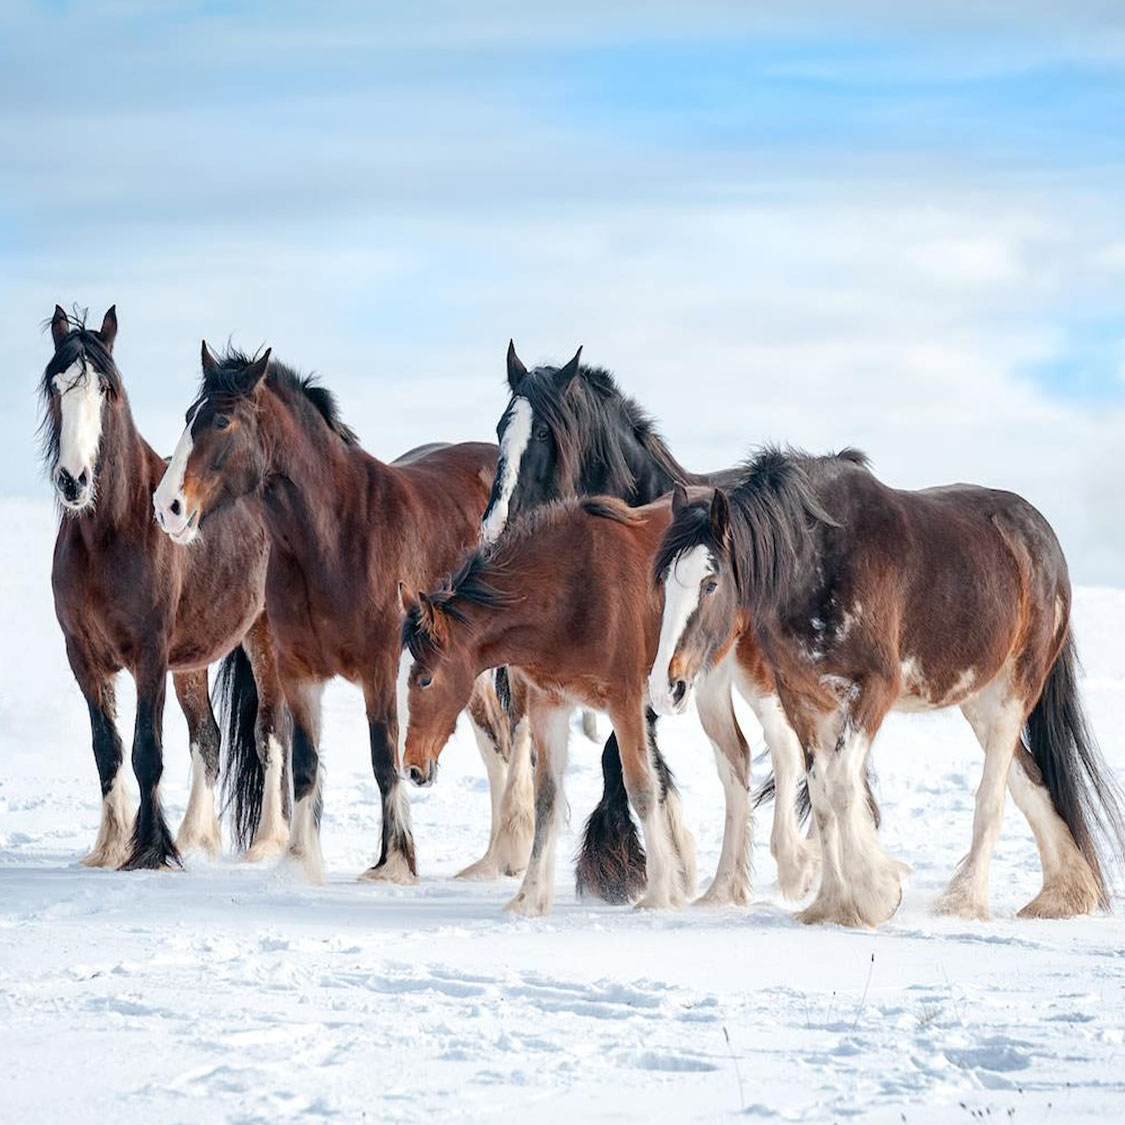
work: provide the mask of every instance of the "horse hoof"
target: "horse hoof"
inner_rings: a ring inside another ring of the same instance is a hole
[[[411,868],[407,858],[402,852],[394,852],[383,862],[371,867],[358,876],[360,882],[378,882],[396,885],[410,885],[418,883],[418,876]]]
[[[544,916],[549,912],[550,904],[544,897],[536,894],[527,894],[522,891],[505,904],[503,912],[515,915],[530,917],[539,917]]]
[[[468,881],[489,881],[499,878],[502,873],[499,864],[486,857],[479,860],[460,871],[453,878]]]
[[[287,835],[280,837],[256,839],[249,849],[244,854],[244,861],[251,863],[257,863],[278,857],[284,852],[288,839]]]
[[[1096,891],[1093,887],[1078,886],[1068,887],[1051,886],[1044,887],[1036,897],[1019,910],[1018,916],[1022,918],[1037,919],[1061,919],[1090,914],[1096,910],[1099,903]]]

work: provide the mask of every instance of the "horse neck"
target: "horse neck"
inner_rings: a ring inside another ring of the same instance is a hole
[[[91,529],[120,529],[131,524],[149,524],[152,520],[152,494],[157,478],[153,465],[161,460],[140,434],[135,425],[128,402],[122,392],[122,400],[116,408],[107,405],[104,409],[104,422],[98,457],[96,500],[92,510],[87,517]]]
[[[616,440],[632,477],[632,485],[624,486],[612,479],[608,466],[587,458],[583,464],[580,493],[586,495],[612,495],[635,507],[649,503],[668,492],[682,478],[673,471],[675,463],[669,454],[666,462],[641,443],[632,429],[628,429]]]

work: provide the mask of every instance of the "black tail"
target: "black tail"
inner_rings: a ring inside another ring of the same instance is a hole
[[[1056,809],[1089,864],[1097,882],[1101,907],[1109,907],[1109,892],[1104,849],[1107,844],[1114,849],[1114,857],[1125,855],[1125,822],[1122,815],[1120,788],[1099,752],[1082,709],[1077,685],[1078,663],[1073,640],[1068,636],[1026,725],[1025,739]]]
[[[869,759],[866,767],[864,780],[869,811],[876,829],[881,826],[881,811],[873,789],[876,778],[874,769]],[[797,789],[796,806],[799,825],[804,826],[808,821],[811,814],[811,799],[809,793],[807,779],[802,779]],[[752,804],[755,810],[761,806],[770,802],[775,798],[775,777],[771,770],[767,778],[753,793]]]
[[[213,702],[218,703],[225,756],[223,775],[223,811],[230,810],[232,826],[236,846],[243,852],[251,846],[260,820],[265,783],[265,767],[259,753],[256,726],[258,711],[258,694],[250,660],[244,649],[240,645],[221,662],[213,691]]]
[[[578,898],[593,897],[612,903],[626,903],[640,896],[647,885],[646,856],[629,808],[616,734],[611,734],[604,747],[602,756],[603,796],[587,821],[576,862],[576,884]],[[660,757],[658,769],[667,768]],[[661,775],[662,790],[666,782]]]

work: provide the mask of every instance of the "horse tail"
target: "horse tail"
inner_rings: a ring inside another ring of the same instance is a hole
[[[1115,849],[1115,858],[1125,855],[1125,830],[1120,789],[1094,741],[1078,693],[1078,658],[1072,638],[1069,634],[1051,669],[1039,698],[1026,722],[1025,739],[1055,808],[1094,874],[1101,908],[1109,907],[1106,845]]]
[[[225,754],[225,767],[223,773],[223,808],[231,813],[232,829],[236,845],[242,851],[247,850],[253,842],[261,816],[266,777],[265,768],[258,751],[256,728],[259,704],[257,687],[249,657],[245,649],[240,645],[224,658],[220,665],[212,699],[218,704]]]
[[[576,886],[578,898],[593,897],[612,903],[626,903],[640,896],[647,884],[646,856],[630,811],[616,734],[612,732],[602,752],[603,795],[586,823],[576,862]],[[659,751],[655,751],[662,793],[670,776]]]

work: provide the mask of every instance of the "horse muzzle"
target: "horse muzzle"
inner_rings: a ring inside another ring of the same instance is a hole
[[[74,512],[82,511],[90,504],[93,495],[92,474],[88,468],[83,468],[76,476],[60,465],[55,474],[55,486],[60,501],[65,508]]]

